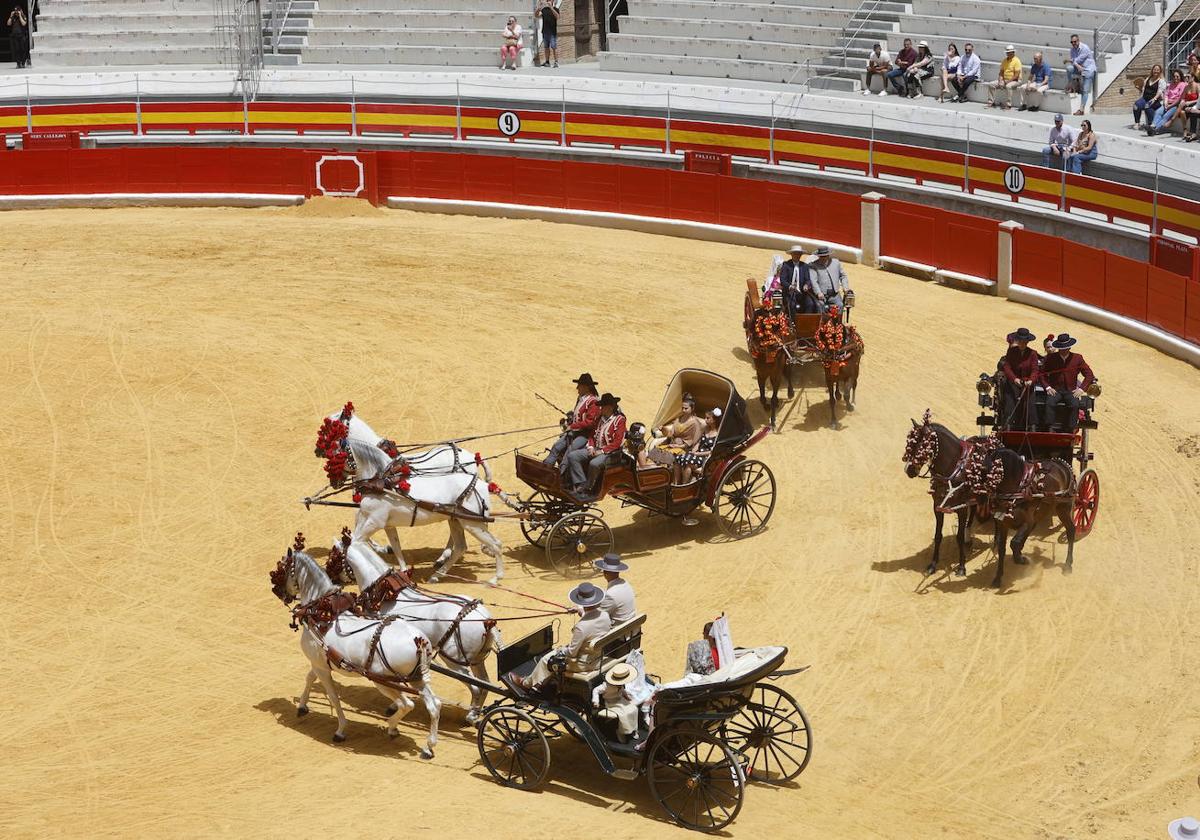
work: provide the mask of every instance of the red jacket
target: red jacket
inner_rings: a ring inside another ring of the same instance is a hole
[[[1086,389],[1095,379],[1094,374],[1081,355],[1071,352],[1064,358],[1057,352],[1053,352],[1044,358],[1041,375],[1041,382],[1044,386],[1053,388],[1057,391],[1072,391],[1078,388]],[[1082,382],[1078,381],[1082,376]]]
[[[585,394],[578,399],[573,412],[574,420],[567,428],[571,431],[591,433],[595,427],[600,415],[598,399],[595,395]]]
[[[1016,347],[1010,347],[1005,355],[1002,369],[1006,378],[1014,383],[1018,380],[1030,380],[1037,381],[1039,368],[1040,357],[1035,350],[1028,348],[1023,349]]]
[[[611,453],[616,451],[622,446],[626,431],[626,417],[620,413],[615,413],[608,419],[601,417],[596,428],[588,442],[589,446],[604,453]]]

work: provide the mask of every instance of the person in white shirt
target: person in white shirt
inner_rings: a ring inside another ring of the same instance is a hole
[[[565,657],[565,670],[569,673],[585,672],[598,667],[600,656],[599,651],[583,650],[611,629],[612,623],[607,613],[600,611],[600,605],[605,595],[605,591],[587,581],[571,590],[568,598],[583,610],[582,615],[573,628],[570,643],[550,651],[539,660],[531,674],[526,678],[513,680],[525,689],[535,689],[551,678],[550,660],[556,657]]]
[[[868,55],[864,77],[864,95],[871,95],[870,89],[872,77],[878,75],[881,80],[881,90],[879,95],[885,96],[887,86],[885,77],[887,72],[891,69],[891,57],[887,50],[883,49],[880,43],[874,43],[872,52]]]
[[[967,94],[969,89],[979,78],[981,71],[981,62],[971,42],[965,42],[964,47],[964,53],[959,63],[958,72],[949,80],[956,93],[951,102],[962,102],[967,101]]]
[[[606,581],[606,593],[599,607],[601,611],[607,613],[613,626],[621,624],[633,619],[636,615],[635,598],[633,587],[620,574],[628,570],[629,566],[622,561],[620,555],[615,553],[607,553],[602,559],[595,561],[595,568],[603,573]]]
[[[510,69],[515,71],[522,40],[523,30],[514,16],[509,16],[502,34],[503,40],[501,51],[501,70]]]
[[[1064,122],[1063,114],[1056,114],[1054,118],[1054,125],[1049,134],[1049,145],[1043,148],[1043,166],[1050,167],[1052,156],[1055,160],[1055,166],[1060,169],[1064,168],[1069,157],[1077,136],[1076,131]]]
[[[613,666],[605,675],[605,681],[594,689],[592,697],[592,705],[596,710],[596,717],[614,719],[617,723],[617,735],[619,741],[626,742],[630,736],[637,733],[639,713],[638,705],[627,686],[638,678],[637,670],[625,663],[620,663]]]

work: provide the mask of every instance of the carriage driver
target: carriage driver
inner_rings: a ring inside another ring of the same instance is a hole
[[[1070,348],[1078,341],[1065,332],[1057,336],[1051,344],[1053,352],[1044,359],[1040,376],[1046,392],[1046,400],[1043,410],[1042,423],[1045,430],[1051,431],[1054,423],[1056,406],[1063,403],[1067,406],[1067,432],[1074,432],[1078,424],[1079,402],[1095,379],[1093,372],[1081,355],[1071,352]]]
[[[583,649],[591,642],[607,633],[613,626],[608,614],[599,609],[605,595],[603,590],[589,582],[584,582],[570,591],[569,599],[582,610],[582,615],[573,628],[570,644],[547,652],[538,662],[529,676],[524,678],[514,678],[513,682],[525,689],[536,689],[551,677],[550,660],[556,657],[565,657],[565,668],[568,673],[577,673],[592,670],[599,664],[599,653],[594,651],[584,655]]]
[[[622,561],[620,555],[615,553],[608,553],[594,563],[596,569],[602,572],[606,581],[606,590],[604,598],[599,607],[601,611],[608,614],[613,627],[631,620],[636,616],[635,596],[633,588],[620,574],[628,570],[629,566]]]
[[[606,392],[599,398],[600,416],[597,425],[586,445],[569,453],[567,457],[567,476],[573,495],[584,501],[592,499],[591,491],[611,454],[620,451],[623,444],[626,430],[626,417],[617,409],[620,398]]]
[[[805,311],[812,313],[818,312],[824,314],[830,306],[836,304],[840,313],[844,308],[843,296],[848,289],[848,278],[839,260],[833,257],[830,247],[822,246],[815,251],[816,260],[808,265],[809,283],[803,287]]]
[[[1005,415],[1002,421],[1004,427],[1022,431],[1029,428],[1032,417],[1032,389],[1039,377],[1039,367],[1042,360],[1038,353],[1027,345],[1037,337],[1024,326],[1008,336],[1009,348],[1003,358],[1001,368],[1002,372],[1003,404]]]
[[[564,432],[552,446],[543,462],[549,465],[557,465],[561,463],[564,473],[566,468],[566,456],[572,451],[585,447],[589,436],[594,430],[600,413],[598,398],[597,383],[588,372],[584,372],[576,379],[571,381],[576,384],[577,400],[574,408],[561,423]]]
[[[796,312],[806,311],[802,297],[802,290],[809,285],[809,264],[803,261],[804,249],[802,245],[796,244],[789,249],[789,259],[781,263],[776,276],[782,295],[784,308],[789,316],[794,316]],[[764,302],[768,296],[764,295]]]

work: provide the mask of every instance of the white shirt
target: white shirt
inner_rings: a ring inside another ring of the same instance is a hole
[[[1077,136],[1076,130],[1064,122],[1060,128],[1057,124],[1051,128],[1049,136],[1049,144],[1052,145],[1072,146]]]
[[[889,52],[885,49],[881,49],[879,56],[872,50],[868,57],[867,62],[868,68],[890,64],[891,60]]]
[[[619,577],[608,583],[605,597],[599,606],[600,610],[608,614],[614,627],[632,619],[636,616],[634,589],[627,581]]]
[[[582,649],[590,642],[602,636],[611,629],[612,623],[608,615],[597,607],[591,607],[586,610],[573,629],[570,643],[565,650],[570,659],[567,664],[568,670],[575,672],[593,670],[599,662],[599,652],[592,652],[586,655],[581,655]]]
[[[514,38],[519,41],[522,39],[523,30],[519,23],[510,27],[506,26],[503,34],[506,39],[510,38]]]

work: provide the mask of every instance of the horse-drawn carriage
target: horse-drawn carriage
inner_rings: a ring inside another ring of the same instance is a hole
[[[612,629],[589,646],[599,657],[595,670],[570,674],[560,664],[551,666],[551,680],[537,690],[524,690],[513,678],[529,675],[540,658],[553,648],[553,628],[550,624],[498,652],[498,666],[504,687],[487,686],[502,698],[486,708],[478,724],[477,744],[482,762],[494,778],[506,786],[527,790],[538,788],[550,774],[552,741],[566,734],[585,743],[606,775],[627,781],[646,776],[654,797],[675,822],[688,828],[709,832],[719,831],[733,821],[742,806],[747,779],[778,785],[796,777],[808,765],[813,741],[807,716],[790,694],[768,682],[798,672],[781,670],[788,648],[774,646],[735,650],[734,658],[707,676],[695,674],[674,684],[659,684],[639,712],[637,731],[625,741],[618,736],[616,721],[595,705],[594,693],[610,669],[625,662],[640,645],[645,614]]]
[[[522,452],[515,453],[517,476],[536,491],[522,503],[521,531],[531,544],[543,548],[551,565],[565,576],[592,574],[592,562],[613,549],[613,533],[596,502],[606,497],[617,497],[624,506],[634,506],[671,517],[685,517],[702,505],[709,505],[726,535],[738,540],[763,531],[775,507],[776,483],[770,468],[760,461],[747,459],[744,452],[768,434],[768,428],[755,431],[746,413],[745,402],[727,377],[699,369],[682,369],[672,378],[651,428],[658,428],[678,415],[684,394],[690,393],[701,406],[722,408],[716,442],[704,465],[688,483],[675,483],[672,467],[656,464],[639,467],[636,454],[625,447],[612,454],[588,500],[581,499],[564,486],[559,468]]]

